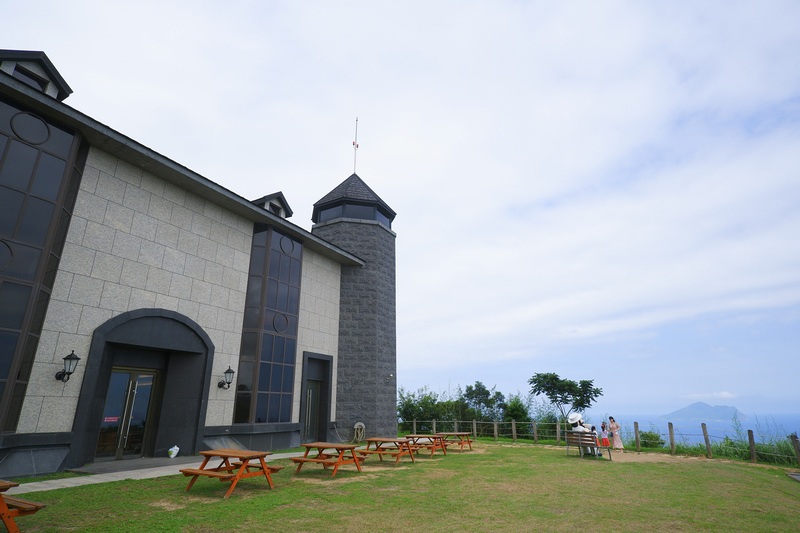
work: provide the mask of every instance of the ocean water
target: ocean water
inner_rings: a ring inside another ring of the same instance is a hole
[[[711,441],[722,440],[726,437],[737,438],[737,433],[733,420],[675,420],[662,419],[659,415],[634,415],[615,416],[615,420],[621,425],[623,438],[633,437],[634,421],[638,423],[640,432],[645,431],[657,431],[667,442],[669,433],[668,424],[672,421],[674,430],[676,442],[684,442],[689,444],[704,443],[702,425],[705,421]],[[741,431],[746,439],[748,430],[753,430],[756,442],[780,440],[787,438],[792,432],[800,436],[800,414],[784,414],[782,415],[753,415],[739,420]],[[593,420],[591,424],[600,425]]]

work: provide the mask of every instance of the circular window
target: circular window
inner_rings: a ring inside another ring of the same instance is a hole
[[[282,251],[286,254],[291,254],[294,249],[294,241],[286,236],[282,236],[280,242],[280,247]]]
[[[49,126],[40,118],[28,113],[21,112],[13,116],[11,120],[11,127],[15,134],[21,139],[31,144],[37,145],[45,142],[49,139],[50,133]]]
[[[273,319],[273,326],[276,332],[281,333],[285,332],[289,325],[288,317],[282,313],[277,313]]]

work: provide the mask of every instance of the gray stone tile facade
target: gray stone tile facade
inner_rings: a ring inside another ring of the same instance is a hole
[[[215,345],[213,380],[217,380],[230,363],[234,368],[237,363],[253,222],[230,213],[106,153],[94,148],[90,152],[58,273],[46,318],[17,432],[32,433],[70,431],[92,333],[97,327],[114,316],[134,309],[158,307],[178,312],[201,324]],[[206,417],[207,425],[229,424],[232,417],[232,397],[216,387],[214,381]],[[84,358],[68,385],[54,380],[53,375],[62,367],[61,358],[72,350]]]

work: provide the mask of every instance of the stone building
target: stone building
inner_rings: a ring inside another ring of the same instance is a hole
[[[275,191],[251,202],[62,103],[72,91],[43,52],[0,50],[0,478],[52,472],[93,461],[164,455],[176,443],[184,454],[221,446],[273,450],[321,440],[351,440],[356,435],[396,435],[395,236],[391,226],[396,213],[354,173],[314,205],[310,232],[288,221],[293,212],[283,194]]]

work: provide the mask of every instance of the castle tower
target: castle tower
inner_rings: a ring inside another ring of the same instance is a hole
[[[353,174],[314,205],[312,233],[357,256],[365,262],[364,267],[342,266],[341,282],[338,366],[337,376],[336,417],[341,437],[349,441],[353,436],[355,423],[362,422],[365,426],[365,437],[396,435],[396,321],[395,234],[390,228],[396,213],[357,176]]]

